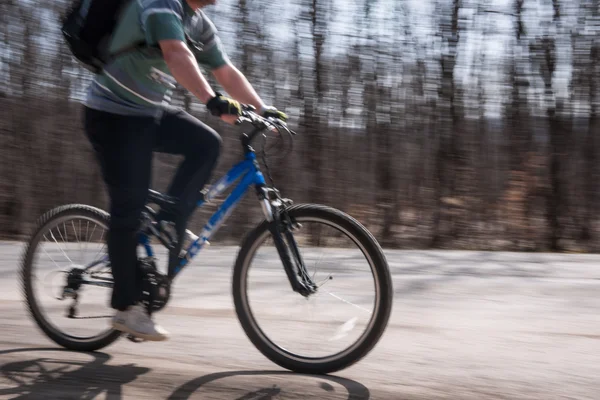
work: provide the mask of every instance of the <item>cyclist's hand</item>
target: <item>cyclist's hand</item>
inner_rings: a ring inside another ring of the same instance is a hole
[[[233,121],[242,114],[242,109],[240,104],[238,101],[228,98],[217,92],[215,97],[209,100],[206,105],[207,109],[211,112],[212,115],[220,117],[225,121],[228,122],[231,116]],[[227,118],[223,117],[227,116]]]
[[[285,122],[286,121],[288,120],[288,115],[283,112],[278,110],[274,107],[266,107],[263,112],[263,117],[267,118],[271,117],[279,119]]]

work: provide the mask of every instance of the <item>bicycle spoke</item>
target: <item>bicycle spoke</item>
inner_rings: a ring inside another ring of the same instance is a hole
[[[98,252],[97,252],[92,260],[92,262],[95,261],[98,256],[104,249],[106,245],[105,243]],[[100,240],[101,243],[103,240],[104,235],[104,231],[103,229],[102,234]]]
[[[79,220],[78,227],[79,236],[78,237],[78,244],[80,251],[80,263],[81,265],[85,265],[85,253],[83,247],[84,249],[84,241],[83,232],[81,226],[81,220]]]
[[[57,226],[58,232],[59,230],[59,235],[60,235],[63,242],[64,243],[66,244],[67,242],[63,237],[61,232],[59,228]],[[66,226],[63,222],[63,227],[65,230],[65,238],[67,235],[67,231]]]
[[[77,243],[80,244],[80,242],[78,238],[74,222],[72,221],[71,220],[71,225],[72,225],[75,238]],[[81,262],[81,257],[80,258],[80,264]],[[81,252],[80,255],[81,256]],[[68,236],[67,237],[68,239]]]
[[[43,250],[50,260],[59,268],[61,267],[56,263],[56,262],[50,255],[44,247],[43,245]],[[50,242],[49,241],[44,234],[43,237],[46,241]]]
[[[363,307],[357,305],[338,296],[328,291],[325,291],[325,293],[327,293],[333,297],[343,302],[359,309],[368,313],[368,314],[372,314],[372,311],[368,310]]]
[[[84,254],[87,254],[88,244],[88,235],[89,225],[89,221],[87,221],[86,230],[85,241],[85,245]],[[85,264],[85,257],[82,263],[84,266]]]
[[[321,261],[323,257],[323,253],[321,253],[319,260],[316,262],[315,263],[314,271],[312,276],[311,279],[312,280],[314,281],[314,278],[317,272],[317,267],[318,265]]]
[[[91,240],[93,237],[94,233],[96,229],[96,225],[95,225],[90,236]]]
[[[327,278],[325,278],[319,282],[314,284],[319,288],[323,286],[328,282],[333,279],[333,277],[330,273]]]
[[[93,239],[96,228],[96,225],[94,225],[94,227],[90,236],[90,239]],[[93,259],[90,261],[92,262],[95,260]]]
[[[50,229],[50,234],[51,236],[54,240],[58,247],[69,261],[70,262],[73,264],[74,264],[73,262],[68,256],[59,244],[51,230]],[[59,232],[60,235],[60,230],[58,230]],[[62,238],[62,235],[61,236]]]

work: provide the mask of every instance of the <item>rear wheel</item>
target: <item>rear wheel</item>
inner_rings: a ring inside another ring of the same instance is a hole
[[[114,312],[109,306],[112,283],[112,277],[105,244],[109,218],[108,213],[96,208],[84,205],[67,205],[50,210],[39,219],[33,234],[23,254],[21,273],[24,292],[30,313],[39,327],[51,340],[68,349],[79,351],[94,351],[109,345],[120,337],[121,333],[112,329],[109,323]]]
[[[297,274],[307,273],[317,288],[316,293],[305,296],[293,291],[274,243],[266,221],[249,233],[242,245],[236,261],[233,279],[233,295],[237,315],[246,334],[259,351],[273,362],[289,370],[305,373],[329,373],[346,368],[355,363],[369,353],[379,340],[387,325],[392,307],[392,283],[386,259],[377,241],[359,222],[338,210],[318,205],[300,205],[289,208],[289,217],[300,226],[291,232],[298,251],[286,240],[288,251],[295,264],[301,258],[305,271],[295,270]]]

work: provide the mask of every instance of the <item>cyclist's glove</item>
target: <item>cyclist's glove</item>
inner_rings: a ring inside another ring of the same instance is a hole
[[[238,116],[242,114],[242,110],[241,106],[239,102],[232,99],[228,98],[217,92],[215,97],[209,100],[206,105],[207,109],[211,112],[212,115],[219,117],[223,115],[238,115]]]
[[[278,110],[274,107],[266,107],[263,111],[263,116],[266,118],[272,117],[284,121],[284,122],[288,120],[288,115],[283,112]]]

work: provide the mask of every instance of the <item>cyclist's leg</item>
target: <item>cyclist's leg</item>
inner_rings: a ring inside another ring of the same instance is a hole
[[[186,229],[187,221],[193,212],[200,197],[200,191],[210,178],[219,158],[222,141],[217,132],[189,114],[181,110],[174,110],[165,113],[160,125],[158,132],[156,151],[184,156],[184,160],[179,166],[168,189],[168,194],[179,199],[179,203],[175,212],[170,215],[161,214],[161,217],[172,220],[176,223],[177,234],[180,239]],[[176,248],[172,255],[178,255],[180,248]]]
[[[150,183],[153,141],[156,134],[156,125],[153,118],[122,116],[85,108],[85,127],[86,133],[94,148],[99,159],[104,179],[107,186],[110,199],[110,212],[111,216],[107,241],[108,252],[111,263],[114,285],[111,302],[111,307],[122,311],[139,301],[141,294],[141,278],[137,265],[138,232],[141,213],[145,204]]]

